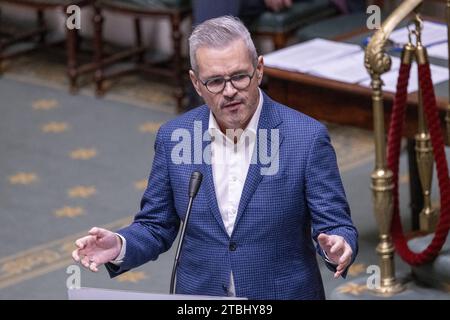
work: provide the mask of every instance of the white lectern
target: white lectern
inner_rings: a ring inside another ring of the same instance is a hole
[[[190,295],[186,295],[176,294],[172,295],[168,294],[160,294],[140,292],[106,289],[81,287],[83,288],[68,288],[68,299],[71,300],[246,300],[245,298],[212,296]]]

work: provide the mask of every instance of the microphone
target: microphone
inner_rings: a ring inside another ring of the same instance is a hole
[[[179,257],[182,247],[186,228],[191,210],[193,201],[196,196],[201,184],[202,180],[202,172],[194,171],[191,175],[189,185],[189,193],[188,191],[189,199],[188,207],[187,209],[179,240],[173,266],[170,285],[170,294],[174,294],[175,283],[175,279],[177,267],[178,267]]]
[[[195,198],[199,189],[200,185],[202,181],[202,173],[201,173],[197,171],[193,172],[190,179],[189,188],[189,197]]]

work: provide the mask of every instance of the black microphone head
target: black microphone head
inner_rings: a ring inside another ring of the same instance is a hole
[[[191,197],[195,198],[195,196],[196,196],[202,181],[202,173],[197,171],[194,171],[191,175],[190,181],[189,184],[189,197]]]

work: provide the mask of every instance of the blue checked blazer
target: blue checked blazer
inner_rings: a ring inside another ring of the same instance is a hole
[[[205,104],[163,125],[158,132],[155,144],[155,156],[147,187],[141,202],[141,210],[131,225],[118,231],[126,240],[126,254],[120,266],[106,264],[110,275],[114,276],[152,260],[170,248],[176,237],[188,204],[188,186],[192,171],[203,172],[203,181],[193,205],[178,266],[176,293],[226,296],[232,271],[237,296],[253,299],[321,299],[325,297],[321,278],[315,254],[324,255],[314,241],[320,233],[340,235],[346,239],[353,251],[352,262],[357,252],[357,232],[351,221],[349,209],[337,166],[335,154],[326,129],[321,123],[299,112],[275,102],[263,93],[264,99],[258,129],[279,129],[279,144],[271,151],[279,153],[279,168],[277,173],[272,175],[262,175],[260,170],[265,164],[258,162],[250,165],[240,201],[233,234],[228,236],[221,218],[215,194],[211,165],[204,162],[196,163],[192,154],[190,163],[176,164],[171,160],[172,149],[181,141],[172,137],[174,130],[181,129],[190,133],[192,152],[196,148],[206,148],[210,141],[194,142],[194,121],[202,126],[202,132],[208,131],[209,109]]]

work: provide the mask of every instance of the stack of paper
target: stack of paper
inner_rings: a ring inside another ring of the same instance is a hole
[[[321,39],[314,39],[269,54],[264,57],[265,65],[267,66],[290,71],[307,73],[316,76],[343,82],[362,85],[369,87],[371,81],[370,76],[364,65],[364,52],[360,46]],[[400,64],[400,59],[396,57],[391,57],[391,70],[381,76],[384,83],[383,91],[395,92]],[[448,69],[439,66],[431,65],[432,78],[434,84],[448,80],[449,74]],[[411,77],[408,92],[413,92],[418,90],[417,70],[417,65],[412,65]],[[431,50],[433,54],[438,53],[448,47]],[[426,28],[434,28],[440,30],[441,26],[434,24]]]
[[[358,83],[369,78],[369,74],[364,64],[364,53],[361,49],[361,51],[333,60],[328,61],[311,69],[309,74],[311,74],[338,81],[350,83]],[[400,63],[400,59],[396,57],[392,57],[392,61],[391,70],[395,70],[399,69]]]
[[[421,41],[424,46],[430,46],[430,45],[447,41],[447,26],[443,24],[433,22],[425,21],[423,23],[423,27],[421,35]],[[403,27],[392,32],[389,38],[392,41],[397,44],[406,44],[408,41],[408,35],[409,33],[407,27]],[[413,36],[411,40],[415,45],[415,37]],[[409,28],[414,31],[415,27],[413,26]]]
[[[438,44],[437,44],[430,47],[427,50],[429,56],[438,58],[446,60],[448,60],[448,43],[446,42]]]
[[[308,72],[315,66],[320,65],[320,63],[335,59],[360,51],[361,49],[358,45],[336,42],[317,38],[270,53],[264,56],[264,62],[267,66],[291,71],[304,72]]]

